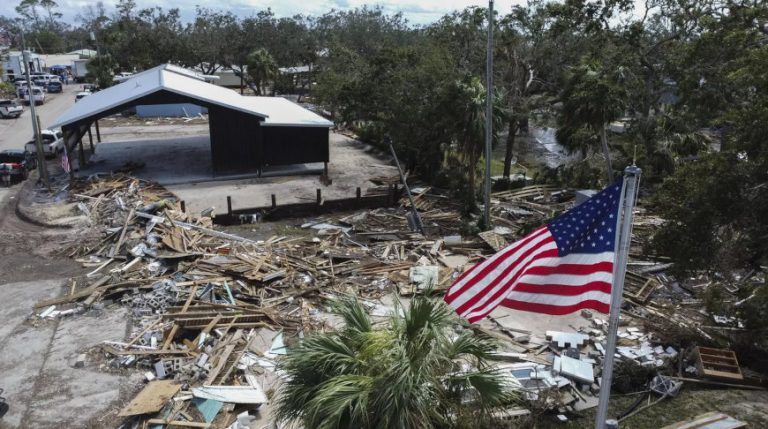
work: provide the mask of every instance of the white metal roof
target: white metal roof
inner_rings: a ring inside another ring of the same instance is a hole
[[[126,81],[93,94],[80,100],[51,124],[48,128],[56,128],[71,124],[158,91],[164,90],[212,104],[221,106],[263,118],[268,118],[269,115],[244,97],[232,90],[205,82],[188,75],[189,71],[180,67],[164,64],[134,75]],[[180,73],[178,69],[185,70],[184,74]]]
[[[329,128],[334,126],[333,122],[327,120],[321,116],[291,101],[281,97],[245,96],[244,98],[257,110],[268,113],[268,117],[263,121],[262,126],[285,126],[308,127],[318,127]]]

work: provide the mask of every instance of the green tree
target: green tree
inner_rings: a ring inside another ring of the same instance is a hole
[[[87,63],[87,69],[88,73],[87,77],[89,81],[96,84],[102,89],[113,85],[114,73],[116,66],[114,59],[108,54],[103,54],[95,57]]]
[[[490,339],[465,329],[456,334],[459,321],[453,311],[442,302],[423,297],[415,297],[408,308],[402,311],[398,305],[385,326],[375,327],[360,301],[345,298],[335,304],[334,309],[344,322],[344,327],[336,331],[311,335],[296,346],[290,348],[286,357],[279,362],[279,367],[288,374],[276,402],[276,416],[281,421],[297,421],[307,428],[410,428],[481,427],[489,421],[489,412],[513,399],[504,380],[487,361],[494,346]]]
[[[469,209],[474,209],[476,205],[477,166],[484,149],[486,122],[486,89],[478,77],[467,76],[457,81],[447,89],[447,96],[443,104],[447,112],[445,126],[451,127],[454,140],[458,145],[458,151],[463,161],[467,179],[467,204]],[[498,131],[501,126],[504,116],[501,101],[502,97],[499,93],[495,93],[493,103],[492,120],[493,132],[492,139],[495,143],[498,139]]]
[[[256,87],[256,94],[259,95],[266,93],[266,86],[267,82],[272,81],[278,76],[278,67],[274,60],[267,50],[262,48],[254,51],[248,56],[247,63],[247,72],[249,76],[253,81]]]
[[[16,97],[16,88],[14,84],[10,82],[0,82],[0,97],[7,99],[12,99]]]
[[[15,9],[22,19],[34,25],[40,25],[40,20],[39,13],[37,9],[40,5],[40,0],[22,0],[19,4]]]
[[[565,86],[560,97],[562,104],[559,116],[559,128],[557,134],[558,141],[571,151],[580,150],[585,153],[589,147],[599,144],[602,149],[608,183],[613,183],[614,175],[611,159],[611,153],[606,133],[606,129],[609,123],[617,119],[623,114],[627,98],[627,94],[622,83],[627,78],[623,75],[625,68],[609,70],[602,64],[584,64],[574,68],[572,73]],[[589,132],[585,133],[585,127]]]
[[[213,74],[223,66],[232,64],[236,51],[247,39],[246,35],[242,34],[240,24],[236,16],[229,12],[224,12],[197,6],[195,21],[187,27],[184,33],[184,47],[183,54],[180,59],[183,65],[196,68],[207,74]]]

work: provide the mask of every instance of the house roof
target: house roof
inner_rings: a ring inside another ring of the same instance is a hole
[[[97,55],[97,51],[90,49],[79,49],[81,50],[77,50],[69,52],[66,54],[72,55],[76,55],[89,57],[93,57]]]
[[[321,116],[287,99],[280,97],[249,96],[244,97],[255,109],[268,113],[268,117],[263,121],[262,126],[284,126],[307,127],[319,127],[328,128],[333,127],[333,122],[327,120]]]
[[[262,118],[268,118],[268,114],[242,96],[231,90],[202,81],[197,77],[195,72],[168,64],[164,64],[134,75],[126,81],[93,94],[80,100],[50,125],[52,129],[78,122],[90,117],[97,116],[101,113],[159,91],[167,91],[212,105],[216,105],[250,114]]]

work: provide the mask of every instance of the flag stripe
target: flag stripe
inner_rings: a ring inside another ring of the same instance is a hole
[[[555,304],[568,306],[575,304],[581,300],[594,300],[609,304],[611,298],[610,294],[598,291],[590,291],[574,296],[564,296],[543,294],[535,293],[519,292],[515,290],[510,293],[506,298],[510,300],[522,301],[522,302],[546,304],[551,305]]]
[[[612,273],[613,267],[613,261],[607,261],[599,262],[592,264],[574,264],[546,265],[531,267],[527,272],[528,274],[535,275],[565,274],[574,275],[583,275],[598,272]],[[552,258],[555,263],[559,259],[566,259],[564,258]]]
[[[467,289],[473,285],[472,281],[476,278],[481,278],[486,276],[497,266],[507,258],[512,256],[517,250],[547,231],[547,227],[543,227],[536,230],[528,236],[521,240],[510,245],[491,257],[473,267],[458,278],[454,283],[446,295],[446,299],[457,296],[464,293]]]
[[[528,241],[522,246],[517,246],[515,252],[508,253],[502,258],[498,258],[493,257],[488,259],[497,259],[488,264],[489,271],[483,270],[485,274],[478,276],[471,281],[467,282],[466,287],[461,293],[445,298],[454,308],[458,308],[474,295],[480,293],[492,282],[498,279],[501,274],[510,266],[514,266],[513,262],[525,257],[526,253],[536,249],[540,244],[544,243],[549,244],[549,248],[553,248],[554,244],[551,240],[550,234],[539,235]],[[457,282],[454,284],[458,287],[464,286]]]
[[[515,286],[514,290],[520,292],[537,293],[544,294],[568,296],[580,295],[586,292],[593,291],[599,291],[607,294],[611,293],[611,282],[604,282],[598,281],[575,285],[541,284],[535,284],[520,282]]]
[[[504,300],[501,305],[508,308],[525,311],[551,315],[565,315],[585,309],[591,309],[607,314],[609,311],[609,304],[600,301],[590,300],[581,301],[572,305],[552,305],[511,300]],[[473,323],[480,319],[470,320]]]
[[[555,274],[543,276],[535,275],[531,275],[526,272],[525,276],[520,277],[518,281],[520,283],[526,283],[534,285],[547,285],[554,284],[566,286],[578,286],[586,283],[595,282],[611,282],[612,278],[612,273],[600,272],[584,275],[571,275]]]
[[[543,237],[544,244],[539,247],[537,243],[532,243],[521,250],[514,259],[510,258],[510,262],[515,260],[516,264],[512,264],[508,261],[502,264],[494,271],[493,275],[485,278],[470,289],[471,293],[463,294],[453,305],[457,312],[461,314],[474,306],[483,304],[489,300],[493,300],[516,280],[535,259],[544,256],[557,256],[557,251],[556,246],[551,237]]]
[[[543,254],[547,254],[556,253],[556,249],[549,249],[537,255],[533,255],[526,261],[515,267],[518,271],[510,275],[513,277],[505,277],[503,282],[493,291],[486,295],[481,299],[473,299],[475,305],[461,309],[456,310],[458,314],[463,315],[473,313],[489,313],[507,296],[514,286],[516,281],[524,272],[529,266],[537,261],[536,256]]]

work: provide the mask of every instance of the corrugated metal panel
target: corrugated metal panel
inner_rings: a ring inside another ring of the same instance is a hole
[[[56,128],[83,120],[87,118],[101,115],[117,106],[126,104],[157,92],[164,91],[170,92],[193,99],[197,102],[225,107],[263,118],[269,115],[258,111],[242,96],[234,91],[202,81],[193,77],[180,74],[172,69],[166,70],[167,65],[162,65],[135,75],[124,82],[93,94],[80,100],[55,121],[50,127]]]
[[[268,116],[261,125],[265,127],[278,126],[315,127],[329,128],[333,127],[333,123],[319,115],[285,98],[281,97],[247,96],[245,99],[254,109],[266,113]]]

